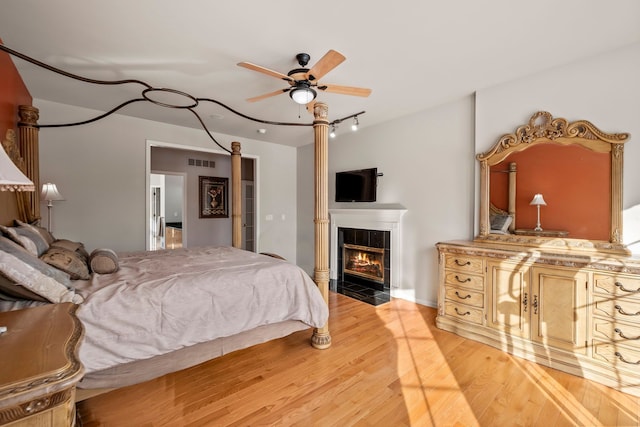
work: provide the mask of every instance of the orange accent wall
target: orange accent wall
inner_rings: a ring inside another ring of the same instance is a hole
[[[32,98],[29,92],[17,70],[9,54],[0,51],[0,137],[4,139],[7,129],[12,129],[17,130],[18,110],[18,105],[32,105]]]
[[[501,163],[491,167],[490,182],[491,203],[500,208],[507,210],[508,174],[500,172],[506,170],[509,162],[517,162],[516,195],[516,227],[520,229],[534,229],[537,219],[537,208],[529,204],[535,193],[541,193],[548,205],[540,207],[541,227],[547,230],[565,230],[569,232],[569,237],[608,241],[611,221],[610,210],[610,200],[611,194],[610,181],[611,165],[609,153],[597,153],[580,146],[562,146],[551,143],[533,146],[525,150],[511,155]]]

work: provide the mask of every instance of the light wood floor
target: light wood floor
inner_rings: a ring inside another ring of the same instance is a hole
[[[332,292],[330,296],[332,347],[326,350],[316,350],[309,345],[310,331],[302,331],[285,338],[233,353],[190,369],[141,384],[118,390],[80,402],[78,407],[84,426],[251,426],[274,425],[283,426],[468,426],[639,426],[640,399],[613,390],[605,386],[513,357],[496,349],[437,329],[434,323],[436,310],[394,298],[390,303],[375,307]]]

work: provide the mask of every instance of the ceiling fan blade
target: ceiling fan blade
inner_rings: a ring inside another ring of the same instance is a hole
[[[317,88],[326,92],[348,95],[356,96],[367,97],[371,94],[371,89],[354,87],[335,85],[319,85]]]
[[[295,80],[290,77],[281,73],[261,66],[246,62],[241,62],[236,65],[265,74],[274,77],[287,81],[292,82]]]
[[[307,72],[308,79],[311,81],[319,80],[321,78],[341,63],[346,59],[342,54],[334,50],[330,50]]]
[[[254,102],[277,95],[288,92],[291,88],[287,88],[285,89],[280,89],[276,91],[265,94],[247,99],[246,101],[250,102]]]

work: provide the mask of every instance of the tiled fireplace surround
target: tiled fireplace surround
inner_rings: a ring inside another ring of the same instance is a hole
[[[330,217],[330,279],[339,280],[340,266],[338,262],[341,258],[339,244],[339,229],[358,229],[382,231],[388,231],[390,236],[390,245],[386,245],[390,248],[390,263],[387,267],[391,272],[389,280],[384,286],[390,286],[392,293],[394,288],[398,288],[401,281],[402,270],[401,265],[401,241],[402,237],[401,228],[401,218],[407,209],[329,209]]]

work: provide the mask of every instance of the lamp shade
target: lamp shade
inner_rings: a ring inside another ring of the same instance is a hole
[[[0,191],[35,191],[35,186],[33,182],[21,172],[19,168],[12,161],[2,146],[0,146]]]
[[[308,87],[303,86],[294,88],[290,92],[290,96],[297,104],[305,105],[314,100],[316,96],[316,92],[312,89]]]
[[[543,197],[543,195],[538,193],[537,195],[536,193],[530,203],[530,205],[539,205],[537,206],[543,205],[547,205]]]
[[[51,183],[47,183],[42,186],[41,200],[50,201],[56,201],[65,200],[59,192],[55,184]]]

